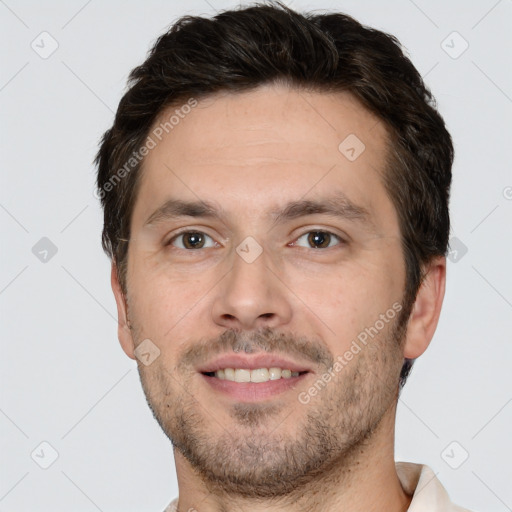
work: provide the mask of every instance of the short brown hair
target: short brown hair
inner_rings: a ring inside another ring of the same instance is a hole
[[[448,208],[453,150],[451,138],[419,73],[404,53],[395,37],[364,26],[349,16],[339,13],[317,14],[296,12],[278,2],[222,12],[212,18],[184,16],[156,41],[144,63],[132,70],[128,80],[129,88],[120,101],[113,125],[103,136],[95,161],[98,167],[97,189],[104,211],[102,245],[105,251],[116,263],[122,289],[126,293],[127,256],[131,216],[140,178],[143,160],[134,156],[143,145],[155,120],[164,109],[193,97],[198,100],[219,91],[245,92],[264,84],[282,82],[294,87],[321,92],[349,91],[386,125],[390,141],[383,182],[398,214],[407,276],[402,319],[408,319],[424,274],[423,270],[433,257],[447,254],[450,224]],[[404,384],[413,362],[407,359],[402,369],[400,385]]]

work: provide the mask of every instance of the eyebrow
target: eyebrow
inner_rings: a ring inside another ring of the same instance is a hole
[[[351,201],[342,191],[327,196],[314,199],[304,199],[292,201],[281,207],[270,210],[268,214],[274,225],[310,215],[320,214],[351,221],[357,223],[371,231],[377,231],[375,224],[368,209]],[[181,217],[197,217],[224,220],[226,216],[225,209],[216,207],[213,203],[204,200],[188,201],[173,198],[166,201],[152,213],[144,223],[144,227],[157,225],[161,223]]]
[[[307,215],[322,214],[355,222],[375,230],[375,226],[370,211],[366,208],[351,201],[342,191],[328,196],[319,198],[312,200],[301,200],[290,202],[282,209],[277,209],[271,210],[270,214],[275,224],[299,218]]]

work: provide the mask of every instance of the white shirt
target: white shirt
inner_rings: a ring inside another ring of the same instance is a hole
[[[412,495],[412,500],[407,512],[470,512],[469,510],[461,508],[450,501],[448,494],[433,472],[428,466],[409,462],[395,462],[397,473],[402,487],[407,494]],[[164,512],[177,512],[178,498],[175,498],[167,507]]]

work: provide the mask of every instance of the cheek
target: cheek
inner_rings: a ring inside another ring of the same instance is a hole
[[[326,339],[332,339],[338,351],[342,349],[364,329],[375,324],[379,319],[381,314],[385,314],[396,302],[400,302],[403,292],[402,271],[391,261],[374,261],[367,259],[334,268],[324,275],[317,275],[315,279],[297,281],[297,295],[303,299],[306,308],[303,313],[315,324],[320,324]]]
[[[213,285],[208,286],[205,279],[201,280],[197,276],[179,277],[141,271],[137,273],[137,278],[132,280],[129,292],[134,299],[130,302],[130,312],[132,320],[138,325],[142,336],[152,339],[164,350],[170,340],[177,339],[179,333],[189,328],[192,321],[192,329],[197,328],[197,321],[193,324],[192,319],[201,313],[204,306],[204,296]]]

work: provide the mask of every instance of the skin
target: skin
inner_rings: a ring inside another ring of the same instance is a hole
[[[137,359],[141,380],[150,408],[173,444],[178,479],[179,510],[216,511],[406,511],[412,498],[402,490],[394,464],[394,435],[399,376],[404,357],[416,358],[426,350],[436,328],[444,295],[446,264],[444,257],[433,260],[402,332],[395,317],[306,405],[297,400],[351,345],[363,328],[370,326],[404,296],[405,272],[397,214],[381,182],[388,136],[385,127],[348,93],[331,94],[299,91],[283,85],[274,85],[239,94],[220,93],[203,100],[147,155],[131,221],[126,294],[122,292],[113,261],[111,279],[118,310],[120,344],[127,355],[135,360],[134,349],[148,337],[161,354],[147,367]],[[211,388],[196,368],[213,357],[236,350],[276,353],[306,364],[312,371],[293,388],[262,402],[241,404]],[[316,199],[341,191],[352,201],[368,210],[373,227],[320,213],[274,224],[266,213],[296,199]],[[211,201],[224,210],[222,219],[182,217],[144,227],[146,219],[169,198]],[[337,147],[350,134],[356,134],[366,148],[355,161],[349,161]],[[184,248],[185,237],[172,238],[182,228],[207,234],[204,248]],[[249,264],[235,250],[250,235],[262,249],[261,255]],[[308,241],[309,232],[323,230],[344,238],[345,244],[332,237],[327,248],[317,248]]]

